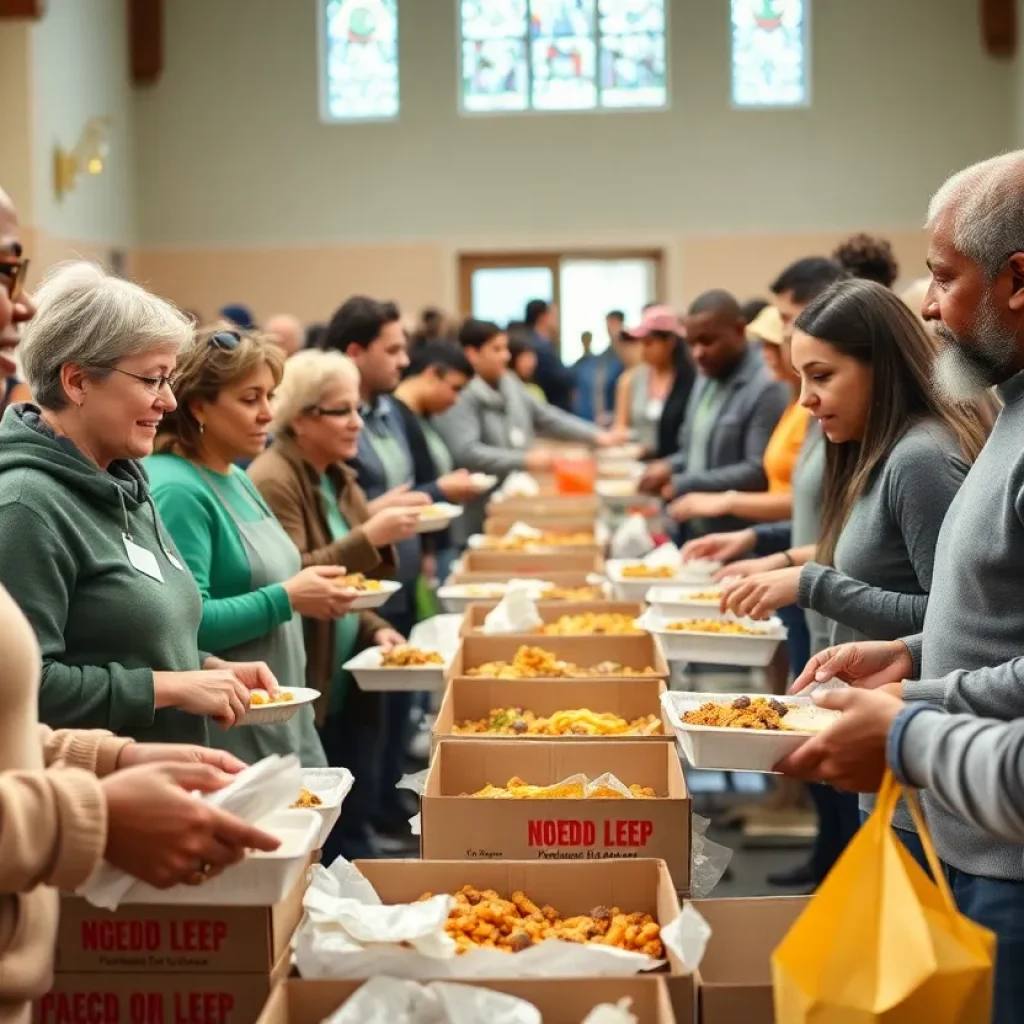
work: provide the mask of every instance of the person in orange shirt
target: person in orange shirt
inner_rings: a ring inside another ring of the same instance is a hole
[[[764,452],[763,464],[768,483],[767,490],[759,492],[726,491],[715,493],[692,492],[677,499],[667,508],[670,515],[677,522],[730,516],[754,522],[767,522],[790,519],[792,508],[792,474],[809,422],[807,411],[798,404],[799,380],[792,366],[788,338],[784,338],[781,315],[775,306],[766,306],[746,329],[750,340],[761,344],[765,364],[775,379],[789,384],[792,390],[792,399],[779,421]]]

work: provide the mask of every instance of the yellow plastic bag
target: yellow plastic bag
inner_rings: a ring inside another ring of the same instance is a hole
[[[919,866],[889,826],[902,792],[898,782],[887,772],[873,812],[772,956],[776,1024],[984,1024],[991,1019],[993,969],[996,943],[995,935],[958,912],[915,795],[904,793],[937,884]]]

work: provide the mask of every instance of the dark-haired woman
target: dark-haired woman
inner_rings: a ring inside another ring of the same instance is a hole
[[[907,307],[883,285],[863,280],[843,280],[814,300],[797,319],[792,344],[792,361],[801,377],[801,404],[818,420],[826,437],[822,533],[817,545],[785,553],[789,566],[743,578],[725,590],[723,608],[761,618],[795,601],[833,621],[832,644],[861,639],[894,639],[920,631],[924,620],[937,538],[945,513],[985,440],[985,421],[980,411],[946,404],[931,385],[936,345]],[[904,812],[897,826],[910,828]]]

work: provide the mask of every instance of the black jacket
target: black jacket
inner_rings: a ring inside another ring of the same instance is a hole
[[[402,419],[413,463],[414,485],[420,487],[435,483],[440,474],[432,456],[417,415],[404,403],[396,397],[390,396]],[[450,529],[421,536],[424,551],[435,552],[451,547],[453,543]]]

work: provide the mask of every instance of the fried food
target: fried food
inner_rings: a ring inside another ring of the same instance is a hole
[[[360,573],[337,577],[334,581],[336,585],[343,589],[356,591],[365,593],[378,592],[382,590],[382,585],[381,580],[369,579]]]
[[[664,954],[659,925],[649,913],[625,913],[617,907],[594,907],[589,914],[564,918],[556,908],[547,905],[540,907],[521,891],[512,892],[511,899],[505,899],[493,890],[479,890],[467,885],[454,895],[455,902],[444,929],[455,941],[458,955],[483,947],[515,953],[551,938],[582,944],[600,944],[645,954],[660,959]],[[430,899],[433,894],[425,893],[420,900]]]
[[[290,807],[295,808],[314,808],[322,806],[323,802],[320,797],[311,791],[304,788],[300,790],[299,799]]]
[[[783,720],[790,710],[788,706],[774,698],[741,696],[729,703],[706,702],[696,709],[684,713],[681,718],[686,724],[709,726],[774,731],[788,730]]]
[[[536,632],[543,635],[634,635],[644,632],[635,625],[635,616],[616,613],[586,613],[578,615],[565,615],[552,622],[538,627]]]
[[[481,598],[499,598],[503,597],[506,591],[506,587],[501,584],[495,584],[493,585],[468,585],[464,587],[464,593],[466,597]]]
[[[705,602],[719,604],[722,597],[721,591],[703,591],[686,595],[686,600],[691,601]]]
[[[419,507],[417,511],[421,519],[435,519],[448,517],[450,513],[447,507],[435,504]]]
[[[642,563],[635,563],[622,566],[621,573],[622,578],[647,579],[659,579],[674,578],[677,571],[676,567],[670,566],[649,566]]]
[[[587,709],[559,711],[547,717],[537,716],[534,712],[520,708],[493,709],[487,718],[460,722],[453,724],[453,734],[482,734],[512,736],[535,735],[557,736],[562,735],[659,735],[662,730],[661,718],[652,714],[629,721],[613,713],[597,713]]]
[[[418,648],[406,645],[401,645],[393,648],[382,655],[380,668],[395,668],[422,667],[432,665],[444,665],[444,660],[441,654],[435,651],[425,651]]]
[[[523,646],[518,649],[511,662],[500,661],[487,663],[466,670],[466,676],[513,679],[546,678],[576,678],[600,675],[647,676],[656,674],[652,667],[637,669],[610,661],[586,668],[558,659],[556,655],[539,647]]]
[[[594,534],[590,532],[560,533],[545,531],[538,537],[513,536],[491,537],[484,537],[483,548],[489,550],[520,552],[541,548],[578,547],[594,546],[596,542]]]
[[[559,601],[582,602],[600,600],[605,596],[602,589],[599,585],[589,585],[576,587],[563,587],[555,586],[547,588],[539,594],[539,600]]]
[[[294,701],[294,696],[291,692],[279,691],[272,696],[264,691],[255,690],[250,692],[250,705],[253,707],[265,706],[290,702]]]
[[[611,786],[602,785],[588,789],[588,780],[581,778],[558,784],[545,786],[532,785],[517,777],[512,777],[505,787],[497,787],[490,784],[475,793],[464,795],[476,798],[499,799],[619,799],[627,798],[623,793]],[[628,788],[633,797],[643,799],[655,799],[654,788],[631,784]]]
[[[690,619],[671,622],[665,627],[668,631],[699,632],[713,634],[719,634],[753,636],[768,636],[768,630],[750,627],[736,621],[700,619]]]

